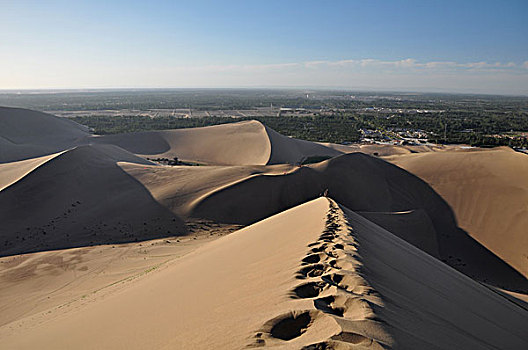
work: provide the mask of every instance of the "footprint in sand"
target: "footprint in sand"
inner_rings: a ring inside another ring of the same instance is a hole
[[[300,285],[294,288],[292,292],[292,298],[313,298],[318,297],[327,287],[328,289],[328,284],[321,282],[309,282]]]

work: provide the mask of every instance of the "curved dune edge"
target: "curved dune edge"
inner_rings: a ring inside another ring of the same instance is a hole
[[[144,132],[97,136],[90,138],[90,142],[114,144],[132,153],[147,157],[158,158],[170,158],[177,157],[182,160],[212,165],[247,165],[296,164],[311,156],[325,156],[332,157],[340,155],[345,152],[313,142],[291,138],[280,134],[255,120],[233,123],[194,128]]]
[[[309,141],[292,138],[282,135],[270,128],[262,124],[260,124],[264,127],[271,146],[269,158],[267,164],[278,164],[282,163],[297,164],[301,163],[306,158],[314,156],[321,156],[334,157],[344,154],[344,152],[328,147],[325,145]]]
[[[212,165],[267,165],[271,152],[271,144],[263,124],[257,121],[244,121],[241,122],[194,128],[153,131],[97,136],[90,137],[87,142],[114,144],[132,153],[151,158],[172,158],[176,157],[181,160]]]
[[[474,238],[525,276],[528,277],[528,256],[526,250],[528,246],[528,236],[526,232],[528,225],[528,156],[504,147],[494,149],[469,152],[441,152],[396,156],[385,159],[412,173],[425,181],[446,200],[455,213],[459,226],[465,230]]]
[[[389,230],[394,234],[478,281],[489,283],[508,290],[524,293],[528,292],[528,280],[518,272],[469,236],[457,226],[455,218],[447,203],[428,185],[417,177],[400,168],[376,158],[360,153],[354,153],[336,157],[320,163],[297,168],[281,176],[270,176],[266,174],[247,177],[232,185],[208,192],[192,209],[191,216],[221,222],[243,224],[247,225],[317,197],[327,189],[332,197],[353,210],[364,213],[368,219]],[[402,215],[387,214],[387,212],[409,211],[413,212]]]
[[[43,163],[25,176],[0,192],[0,234],[2,238],[2,246],[0,252],[2,256],[41,251],[159,238],[186,232],[186,227],[180,219],[167,209],[158,203],[140,183],[119,167],[120,162],[134,163],[146,167],[154,164],[112,145],[86,145],[71,149]]]
[[[482,285],[468,278],[358,215],[325,198],[318,198],[212,242],[159,271],[132,284],[128,288],[102,298],[95,297],[84,305],[67,309],[54,309],[37,316],[12,323],[0,328],[0,340],[6,348],[28,349],[37,347],[43,349],[95,349],[99,348],[154,349],[186,348],[201,349],[232,349],[267,346],[290,349],[359,348],[442,349],[465,348],[525,348],[528,344],[528,311]]]
[[[24,160],[14,162],[6,163],[0,163],[0,191],[1,191],[15,183],[19,181],[39,167],[58,156],[67,151],[64,151],[56,153],[36,158],[32,158]]]
[[[470,238],[456,226],[455,218],[441,198],[424,182],[403,170],[376,158],[359,153],[344,155],[316,164],[300,167],[288,165],[221,167],[157,166],[113,145],[88,145],[77,147],[54,158],[2,192],[0,198],[0,219],[3,223],[0,229],[3,238],[0,255],[7,255],[91,245],[130,242],[186,234],[205,222],[214,222],[221,225],[250,224],[317,197],[326,189],[341,203],[357,211],[394,234],[475,279],[510,291],[526,293],[527,280],[515,270]],[[387,214],[395,211],[411,211],[405,214]]]
[[[31,110],[19,108],[0,107],[0,163],[11,162],[48,155],[66,150],[75,146],[80,140],[84,139],[89,135],[88,128],[67,119],[57,117],[53,115]]]

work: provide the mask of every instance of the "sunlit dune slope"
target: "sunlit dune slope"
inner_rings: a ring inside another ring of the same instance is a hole
[[[113,135],[107,135],[94,138],[93,142],[114,144],[133,153],[150,157],[172,158],[177,157],[183,160],[206,164],[227,165],[260,165],[284,163],[296,164],[311,156],[335,156],[343,153],[317,143],[291,138],[281,135],[257,121],[245,121],[241,122],[199,128],[133,133]]]
[[[472,152],[454,152],[415,154],[388,158],[391,162],[407,170],[420,177],[434,188],[447,202],[453,210],[460,226],[474,238],[526,276],[528,276],[528,156],[514,151],[508,148],[497,148],[490,150],[483,150]]]
[[[174,158],[206,164],[234,165],[239,164],[266,164],[270,156],[270,143],[263,125],[255,121],[248,121],[200,128],[154,131],[100,136],[92,138],[92,142],[113,144],[136,154],[156,158]]]
[[[527,329],[528,311],[482,285],[470,279],[360,216],[323,197],[269,218],[208,244],[159,271],[104,297],[90,296],[84,305],[73,308],[55,308],[36,317],[20,320],[0,328],[0,340],[6,348],[29,349],[37,347],[41,349],[146,349],[192,348],[197,349],[237,349],[259,347],[271,347],[289,349],[317,349],[326,348],[349,349],[411,349],[498,348],[521,349],[528,345]]]
[[[69,148],[81,139],[85,138],[89,134],[88,129],[67,119],[61,118],[45,113],[24,109],[16,108],[0,107],[0,163],[9,162],[42,156],[62,151]]]

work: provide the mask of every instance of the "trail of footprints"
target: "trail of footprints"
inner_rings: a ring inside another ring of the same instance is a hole
[[[385,332],[383,322],[375,317],[374,308],[382,305],[381,299],[360,273],[362,265],[357,252],[357,245],[352,234],[352,229],[347,223],[344,215],[335,202],[329,199],[330,205],[324,231],[317,241],[308,245],[309,251],[302,261],[296,277],[303,281],[290,292],[293,299],[313,299],[313,309],[293,311],[279,316],[266,322],[259,332],[255,334],[253,342],[249,347],[276,346],[284,342],[296,339],[328,323],[328,318],[332,317],[341,328],[341,332],[322,342],[311,344],[302,348],[303,350],[322,349],[383,349],[392,342],[389,335]]]

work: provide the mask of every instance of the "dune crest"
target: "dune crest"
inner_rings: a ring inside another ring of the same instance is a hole
[[[206,164],[227,165],[254,164],[267,164],[270,156],[270,143],[263,125],[256,121],[246,121],[242,122],[196,128],[141,132],[99,136],[93,138],[91,142],[114,144],[132,153],[153,158],[172,158],[176,157],[183,160]]]
[[[457,226],[456,220],[450,207],[434,190],[423,181],[404,170],[382,160],[362,153],[345,154],[317,164],[296,168],[292,171],[281,175],[258,174],[211,192],[195,205],[190,215],[222,222],[248,224],[290,208],[317,197],[326,190],[340,203],[355,211],[365,212],[367,217],[407,241],[458,270],[478,280],[512,291],[524,293],[528,293],[528,280],[518,272],[476,241]],[[404,217],[394,213],[411,211]]]
[[[17,182],[43,164],[61,154],[63,152],[58,152],[50,155],[18,161],[6,163],[0,163],[0,191]]]
[[[76,247],[99,244],[135,241],[185,233],[186,229],[179,218],[158,203],[140,183],[121,169],[118,163],[127,162],[145,166],[152,166],[151,162],[111,145],[87,145],[80,146],[60,154],[38,166],[22,178],[0,192],[0,234],[2,241],[0,252],[1,256],[46,250]]]
[[[37,346],[42,349],[70,348],[85,349],[107,348],[152,349],[182,348],[205,349],[234,349],[252,347],[269,347],[289,349],[384,349],[523,348],[528,345],[527,325],[528,311],[499,294],[461,274],[364,218],[326,198],[319,198],[252,225],[200,248],[162,270],[138,281],[125,290],[99,298],[95,297],[84,305],[69,309],[56,308],[32,318],[28,318],[0,327],[0,339],[7,348],[28,349]]]

